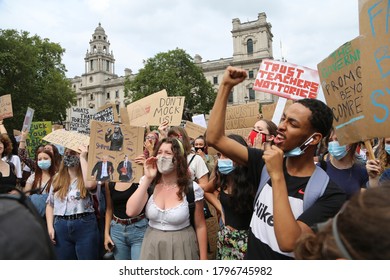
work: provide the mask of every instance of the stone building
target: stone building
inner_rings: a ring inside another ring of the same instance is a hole
[[[205,76],[217,89],[220,81],[227,66],[230,65],[242,68],[248,70],[248,79],[239,85],[235,87],[229,99],[229,103],[234,104],[241,104],[247,102],[256,101],[262,103],[270,103],[274,102],[275,96],[260,92],[256,92],[252,89],[260,63],[265,58],[273,58],[272,47],[272,39],[271,24],[267,22],[265,13],[259,13],[258,18],[254,21],[242,22],[236,18],[232,20],[233,56],[229,58],[224,58],[203,62],[201,56],[197,54],[194,58],[194,62],[202,68]],[[106,104],[114,103],[118,111],[120,107],[125,107],[124,84],[126,76],[135,77],[131,70],[126,68],[124,72],[124,76],[118,76],[115,72],[115,61],[113,52],[110,49],[110,42],[104,30],[99,22],[89,42],[89,47],[84,58],[85,64],[85,72],[80,76],[76,76],[70,80],[72,88],[77,94],[77,107],[92,108],[96,109]],[[70,109],[67,115],[70,116]],[[66,124],[69,124],[69,119]]]

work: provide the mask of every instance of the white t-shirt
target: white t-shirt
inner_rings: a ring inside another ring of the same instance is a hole
[[[192,162],[189,165],[189,170],[191,174],[191,179],[193,180],[198,179],[209,173],[209,171],[206,164],[200,155],[190,154],[187,156],[187,160],[188,164],[190,161]],[[191,159],[193,158],[193,160],[191,161]],[[194,158],[192,157],[194,156],[195,156]]]

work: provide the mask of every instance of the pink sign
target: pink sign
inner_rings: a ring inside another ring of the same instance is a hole
[[[306,98],[317,98],[320,82],[317,70],[312,69],[290,63],[265,59],[264,59],[260,66],[253,89],[255,90],[277,95],[289,99],[296,100]]]

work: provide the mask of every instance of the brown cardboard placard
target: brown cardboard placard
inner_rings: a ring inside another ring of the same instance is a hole
[[[148,116],[148,125],[159,125],[165,121],[169,121],[168,122],[170,126],[179,126],[181,123],[184,108],[185,98],[184,96],[170,96],[172,97],[166,96],[168,97],[160,97],[159,100],[155,100],[158,102],[153,102]]]
[[[272,119],[276,106],[277,103],[273,103],[271,104],[265,104],[261,106],[262,113],[262,117],[265,119],[269,120],[273,120]]]
[[[336,130],[338,140],[341,145],[351,144],[363,140],[367,139],[366,133],[369,127],[363,102],[363,92],[360,40],[360,36],[354,39],[345,43],[333,52],[328,57],[318,64],[318,71],[320,76],[321,84],[327,104],[332,110],[334,118],[333,125]]]
[[[58,129],[60,130],[55,130],[50,133],[44,137],[42,139],[46,141],[55,144],[57,144],[70,149],[77,152],[80,152],[79,147],[83,145],[89,145],[90,140],[90,136],[74,131],[69,131],[62,129]]]
[[[264,59],[261,64],[253,88],[255,90],[265,92],[289,99],[295,100],[305,98],[316,98],[319,90],[319,79],[317,70],[282,61],[278,61],[269,59]]]
[[[226,109],[225,126],[225,130],[244,128],[252,127],[259,119],[259,104],[256,102],[253,102],[245,104],[228,106]]]
[[[0,97],[0,120],[7,118],[13,117],[13,113],[11,95],[9,94],[1,96]]]
[[[152,94],[137,101],[131,103],[126,107],[129,119],[129,121],[130,125],[135,126],[144,126],[149,125],[147,122],[149,117],[149,113],[151,110],[152,105],[157,102],[159,102],[160,98],[169,96],[168,95],[165,89],[158,92]]]
[[[118,122],[119,120],[117,111],[116,106],[115,104],[107,104],[105,105],[100,107],[94,115],[93,118],[94,120],[112,123],[114,122]]]
[[[101,173],[102,162],[106,160],[111,163],[108,164],[109,172],[109,180],[117,182],[121,181],[137,183],[143,174],[143,166],[134,162],[134,159],[138,156],[143,153],[144,133],[144,128],[140,127],[130,126],[122,124],[114,124],[92,120],[91,123],[91,138],[88,156],[88,180],[93,180],[102,181],[105,174]],[[123,160],[127,157],[130,163],[125,164]]]
[[[120,108],[120,122],[123,124],[130,125],[127,109],[128,108]]]
[[[207,129],[203,127],[192,122],[188,121],[186,121],[184,128],[187,133],[189,137],[195,139],[201,135],[203,136],[206,130]]]
[[[389,25],[388,24],[390,5],[388,1],[365,0],[359,0],[359,27],[362,38],[361,43],[361,54],[362,78],[364,90],[363,100],[365,117],[369,124],[366,128],[365,134],[365,138],[370,139],[377,137],[389,137],[390,135],[390,74],[390,58],[389,54],[390,44],[390,32],[388,32]]]

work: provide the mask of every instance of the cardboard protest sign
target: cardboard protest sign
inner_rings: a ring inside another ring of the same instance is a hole
[[[276,103],[271,103],[273,104],[262,104],[261,109],[262,113],[262,117],[265,119],[270,120],[272,119],[276,106]]]
[[[367,136],[365,134],[368,129],[366,114],[363,102],[363,95],[362,72],[361,61],[360,38],[358,37],[353,40],[347,42],[331,53],[328,57],[318,64],[318,69],[322,87],[327,104],[332,110],[334,117],[333,124],[336,130],[338,140],[341,145],[350,144],[366,139]]]
[[[179,126],[181,123],[184,107],[185,96],[174,96],[172,97],[160,97],[157,102],[153,102],[151,105],[150,110],[148,117],[148,125],[159,125],[165,121],[168,121],[170,126]]]
[[[115,107],[115,104],[108,104],[99,108],[95,114],[93,115],[93,119],[99,121],[112,123],[114,122],[118,122],[118,116],[117,111]]]
[[[90,108],[75,107],[71,107],[70,126],[69,130],[71,131],[75,131],[88,135],[90,134],[90,120],[93,119],[94,113],[95,115],[95,110]]]
[[[9,94],[1,96],[0,97],[0,120],[7,118],[13,117],[13,113],[11,95]]]
[[[390,35],[389,28],[390,6],[390,1],[364,0],[359,0],[359,27],[362,38],[361,43],[361,66],[364,94],[361,102],[364,107],[364,113],[366,120],[369,124],[366,128],[365,134],[365,138],[370,139],[377,137],[390,137],[390,97]]]
[[[205,128],[207,128],[207,124],[206,122],[205,115],[203,114],[198,115],[192,116],[192,119],[193,123],[197,124]]]
[[[127,113],[127,108],[120,108],[120,121],[123,125],[124,124],[130,125],[129,120],[128,111]]]
[[[129,126],[121,124],[114,124],[92,120],[91,123],[91,139],[88,156],[88,180],[106,181],[107,180],[118,182],[131,182],[138,183],[143,174],[143,166],[138,164],[134,161],[136,157],[143,153],[144,133],[144,128],[140,127]]]
[[[29,157],[34,159],[35,157],[35,151],[38,146],[42,144],[43,144],[44,137],[50,133],[51,133],[52,129],[52,125],[50,121],[44,121],[40,122],[33,122],[31,123],[31,127],[28,135],[26,139],[26,143],[27,151],[29,155]]]
[[[129,119],[129,123],[133,126],[142,126],[149,125],[151,124],[147,124],[149,116],[149,112],[151,111],[152,104],[157,103],[159,102],[161,97],[162,98],[167,97],[167,93],[166,90],[163,90],[152,94],[137,101],[130,103],[127,107],[126,106]]]
[[[245,104],[241,105],[236,105],[228,106],[226,110],[225,125],[226,130],[252,127],[259,119],[259,103],[255,102]]]
[[[28,106],[27,111],[24,120],[22,130],[20,131],[30,131],[31,124],[33,119],[34,111],[35,110],[29,107]]]
[[[319,80],[318,73],[316,70],[290,63],[280,61],[276,61],[268,59],[264,59],[261,64],[253,88],[254,90],[268,93],[280,96],[289,99],[296,100],[304,98],[316,98],[319,90]]]
[[[50,133],[43,138],[43,140],[54,144],[58,144],[59,145],[77,152],[80,152],[79,147],[83,145],[89,145],[90,140],[90,136],[74,131],[69,131],[62,129],[58,129],[60,130],[55,130]]]
[[[201,126],[189,121],[186,121],[184,128],[187,133],[189,137],[195,139],[201,135],[203,136],[206,130],[207,129],[202,126]]]

